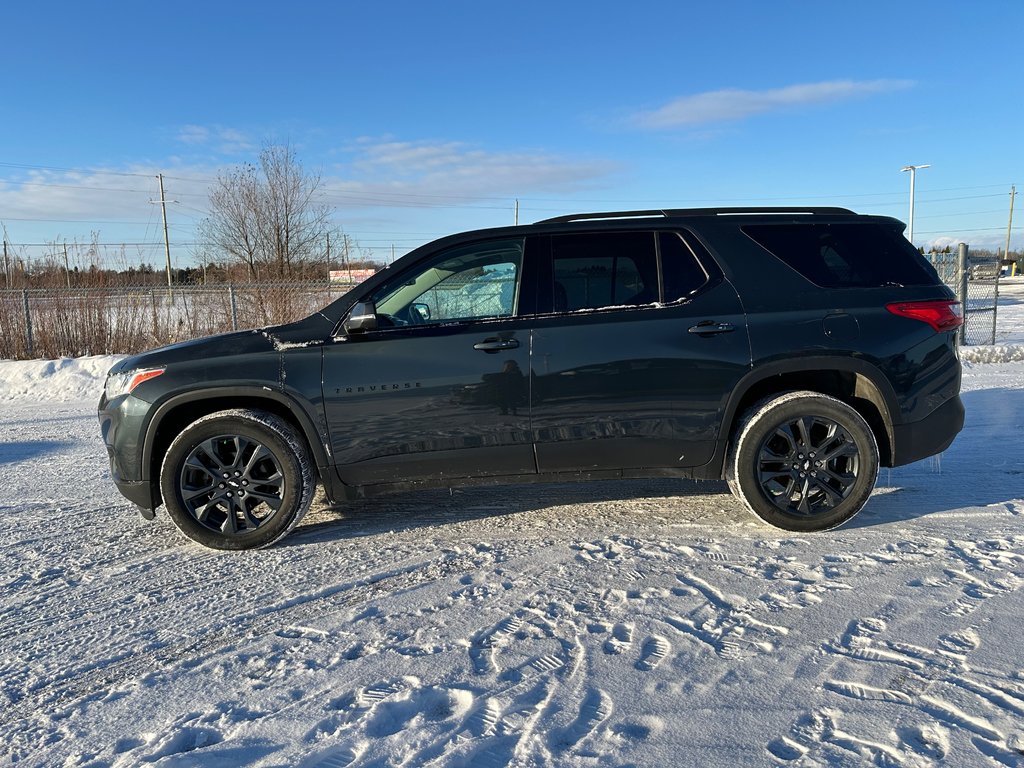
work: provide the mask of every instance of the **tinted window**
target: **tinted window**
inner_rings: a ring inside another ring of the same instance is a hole
[[[394,321],[396,325],[423,324],[492,317],[514,316],[516,309],[517,286],[522,264],[523,250],[521,240],[507,240],[475,244],[447,251],[381,288],[374,297],[378,314]]]
[[[934,271],[908,241],[896,231],[875,223],[809,223],[749,225],[742,229],[752,239],[813,283],[823,287],[879,287],[887,285],[931,285],[939,282]]]
[[[650,232],[607,233],[552,236],[552,248],[554,311],[560,312],[609,307],[648,304],[659,300],[658,276],[654,234]]]
[[[659,243],[662,267],[664,299],[668,303],[680,300],[694,293],[707,282],[707,274],[695,257],[690,247],[677,232],[660,232]]]

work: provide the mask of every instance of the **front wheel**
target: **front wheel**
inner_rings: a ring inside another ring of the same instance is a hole
[[[772,525],[791,531],[819,531],[834,528],[849,520],[862,509],[875,485],[879,464],[878,448],[873,432],[863,417],[852,407],[833,397],[810,391],[799,391],[771,397],[758,403],[744,416],[731,447],[726,472],[730,488],[756,516]]]
[[[249,549],[269,546],[284,536],[296,526],[310,506],[315,484],[311,464],[303,441],[293,426],[275,414],[257,410],[240,409],[218,412],[201,418],[186,427],[172,442],[164,458],[160,478],[162,495],[170,516],[186,536],[208,547],[229,550]]]

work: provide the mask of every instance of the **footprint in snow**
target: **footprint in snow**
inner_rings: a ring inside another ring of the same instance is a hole
[[[631,646],[633,629],[632,625],[623,623],[618,623],[613,627],[611,636],[604,644],[604,649],[605,653],[614,655],[623,653]]]
[[[566,728],[552,735],[551,741],[552,747],[573,747],[595,731],[611,714],[613,707],[612,698],[602,690],[594,688],[588,692],[581,705],[579,713],[575,721]]]
[[[978,648],[980,644],[980,638],[977,632],[969,628],[962,631],[948,634],[939,638],[938,643],[939,650],[958,655],[964,655]]]
[[[640,659],[636,664],[636,668],[642,671],[651,671],[658,667],[671,650],[671,646],[668,640],[660,636],[651,636],[644,643]]]

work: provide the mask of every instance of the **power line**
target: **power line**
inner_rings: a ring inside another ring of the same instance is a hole
[[[144,223],[144,220],[130,220],[132,221],[116,220],[86,219],[55,219],[33,218],[3,217],[4,221],[40,222],[45,223],[74,223],[97,224],[113,224],[132,225]]]
[[[0,182],[2,182],[23,187],[33,187],[75,189],[98,191],[121,192],[135,194],[145,194],[153,190],[142,190],[118,187],[105,187],[82,184],[65,184],[42,182],[35,182],[7,179],[0,179]]]
[[[18,168],[32,170],[43,170],[76,173],[90,173],[96,175],[103,175],[133,177],[151,178],[153,174],[107,171],[101,170],[38,165],[0,162],[0,167]]]
[[[1003,211],[996,209],[989,209],[991,210],[977,211],[959,211],[954,213],[938,214],[931,214],[924,216],[916,216],[917,219],[924,219],[947,218],[972,215],[1002,214]]]
[[[364,193],[333,188],[328,184],[323,187],[324,199],[344,202],[393,204],[402,207],[447,207],[504,210],[510,207],[516,195],[433,194],[429,193],[376,190]],[[777,202],[807,200],[834,200],[879,197],[903,197],[906,193],[899,191],[817,195],[761,196],[730,198],[674,198],[677,203],[715,203]],[[538,202],[644,205],[665,204],[665,198],[650,199],[628,198],[581,198],[519,197],[523,199]],[[119,192],[142,194],[152,191],[90,185],[18,180],[6,178],[0,181],[14,185]],[[110,172],[82,169],[0,163],[0,167],[11,167],[89,173],[105,175],[148,178],[147,174]],[[507,205],[500,206],[442,205],[437,203],[419,202],[432,200],[475,201],[506,201]],[[1006,187],[1005,183],[931,189],[930,192],[965,191]],[[923,202],[939,202],[1002,196],[997,194],[938,198],[920,197]],[[216,182],[215,178],[194,176],[184,177],[165,175],[164,178],[188,182],[209,183]],[[205,193],[177,192],[179,196],[206,197]],[[556,209],[544,208],[529,208],[533,210],[547,212]]]
[[[951,229],[922,232],[917,233],[919,234],[953,234],[971,232],[978,232],[997,231],[1001,232],[1005,230],[1005,227],[998,227],[975,228],[965,229]],[[1013,227],[1013,231],[1024,231],[1024,225]]]
[[[154,191],[150,189],[143,190],[137,189],[117,187],[107,187],[84,184],[66,184],[45,182],[27,181],[3,178],[0,182],[20,186],[25,186],[49,188],[78,189],[82,190],[99,191],[119,192],[135,194],[148,194]],[[186,192],[180,194],[192,197],[207,197],[206,193],[190,193]]]
[[[143,246],[163,248],[164,244],[162,240],[158,241],[126,241],[102,242],[70,243],[81,247],[94,245],[98,247]],[[353,244],[357,247],[369,247],[388,248],[391,243],[421,243],[429,242],[419,238],[385,238],[373,240],[361,240]],[[57,247],[63,244],[63,240],[55,241],[49,242],[23,242],[19,243],[8,241],[8,245],[22,247]],[[205,241],[170,240],[170,245],[177,247],[214,246],[218,243]],[[371,246],[366,243],[382,243],[378,246]]]

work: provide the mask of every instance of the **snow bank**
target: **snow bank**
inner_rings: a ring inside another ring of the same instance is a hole
[[[0,401],[27,399],[35,400],[66,401],[85,399],[99,399],[107,370],[124,356],[107,355],[52,360],[13,361],[7,360],[0,361]]]
[[[1024,344],[1005,344],[1001,345],[985,345],[965,347],[960,348],[960,357],[963,362],[970,363],[1000,363],[1024,361]]]

